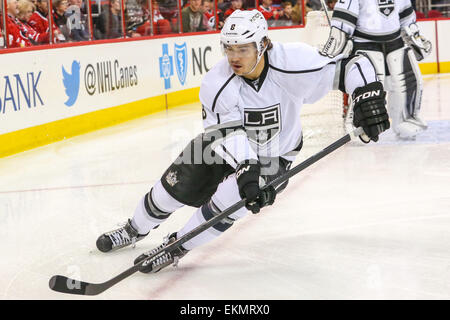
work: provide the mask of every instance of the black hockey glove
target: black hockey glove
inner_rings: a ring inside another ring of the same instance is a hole
[[[362,127],[364,131],[365,135],[361,135],[360,139],[365,143],[372,141],[376,142],[380,133],[390,128],[389,117],[385,105],[385,99],[386,93],[383,89],[381,82],[372,82],[365,86],[355,89],[353,96],[354,105],[353,112],[354,112],[353,123],[356,127]]]
[[[260,162],[252,163],[248,160],[239,165],[236,169],[236,176],[240,197],[246,199],[246,208],[255,214],[259,212],[261,208],[270,205],[272,205],[275,200],[276,194],[274,187],[270,186],[261,190],[259,186],[259,183],[261,168]]]

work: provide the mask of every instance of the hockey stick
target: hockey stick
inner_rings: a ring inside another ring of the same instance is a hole
[[[325,1],[326,0],[320,0],[321,4],[322,7],[325,12],[326,17],[328,22],[329,27],[331,28],[331,22],[328,11]]]
[[[184,243],[216,224],[236,211],[245,206],[245,199],[242,199],[224,211],[189,232],[171,244],[145,259],[118,275],[103,283],[90,283],[72,279],[61,275],[56,275],[51,278],[49,282],[50,289],[63,293],[83,295],[98,295],[139,270],[142,264],[151,262],[157,259],[161,256],[172,251],[180,246]],[[352,131],[301,163],[277,178],[271,181],[266,187],[272,185],[277,185],[285,181],[347,143],[353,138],[358,136],[363,133],[363,128],[357,128]]]

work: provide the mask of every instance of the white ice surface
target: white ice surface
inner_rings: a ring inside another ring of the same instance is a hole
[[[155,275],[136,274],[95,298],[100,299],[450,299],[450,75],[426,76],[422,115],[430,124],[429,132],[412,143],[398,143],[388,131],[378,144],[363,146],[347,145],[292,179],[289,186],[272,207],[266,209],[258,215],[250,215],[238,222],[216,241],[194,250],[182,259],[178,268],[168,268]],[[102,282],[128,268],[137,255],[159,244],[165,235],[180,228],[195,209],[186,207],[173,214],[169,220],[134,248],[103,255],[95,249],[95,240],[100,234],[111,229],[131,216],[138,201],[150,188],[185,144],[201,130],[201,107],[197,104],[174,109],[26,152],[0,160],[0,299],[66,299],[93,298],[65,295],[48,290],[48,280],[52,275],[61,274],[92,282]]]

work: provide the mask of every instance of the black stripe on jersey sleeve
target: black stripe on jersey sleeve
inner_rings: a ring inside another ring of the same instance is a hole
[[[406,8],[406,9],[399,13],[400,20],[401,20],[411,15],[414,11],[415,10],[411,7],[413,6],[410,6]]]
[[[236,75],[237,74],[233,74],[225,83],[219,90],[214,99],[212,107],[212,111],[214,112],[217,100],[221,93],[230,82]]]
[[[338,88],[340,91],[346,93],[345,80],[346,71],[345,73],[347,63],[354,57],[354,55],[347,58],[340,61],[339,60],[340,66],[339,83]]]
[[[339,80],[339,84],[338,89],[343,92],[347,92],[345,86],[345,79],[349,70],[349,69],[352,65],[356,65],[364,82],[366,86],[368,82],[366,78],[359,62],[358,62],[361,58],[365,57],[368,60],[372,67],[375,73],[375,79],[379,80],[377,75],[375,67],[368,55],[364,52],[359,52],[359,53],[349,56],[349,57],[339,61],[339,63],[341,63],[340,69]]]
[[[335,10],[334,9],[332,18],[336,18],[341,20],[341,21],[343,20],[348,22],[354,26],[356,26],[357,22],[357,17],[354,16],[346,12],[338,10]]]
[[[286,70],[280,69],[269,64],[269,67],[275,70],[283,73],[294,74],[310,73],[319,71],[323,69],[326,65],[324,66],[319,68],[314,69],[302,70],[295,71],[293,70]],[[327,65],[332,64],[336,64],[336,62],[331,62],[327,64]]]
[[[357,67],[360,73],[365,85],[367,85],[367,81],[365,77],[361,67],[359,63],[357,62],[355,62],[355,64]]]
[[[347,66],[353,59],[358,57],[361,54],[354,54],[344,59],[339,61],[340,65],[339,83],[338,88],[341,91],[345,93],[346,91],[345,83],[345,79],[347,74]]]
[[[221,144],[221,146],[224,152],[233,160],[236,165],[239,165],[238,161],[237,161],[231,153],[227,150],[223,144]]]

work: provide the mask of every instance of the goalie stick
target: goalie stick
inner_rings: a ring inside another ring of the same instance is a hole
[[[326,5],[325,0],[321,0],[321,2],[320,0],[322,8],[325,12],[325,13],[328,23],[328,24],[331,29],[331,21],[330,19],[328,10]]]
[[[216,224],[236,211],[245,206],[245,198],[244,198],[211,219],[205,222],[164,248],[121,273],[107,281],[102,283],[90,283],[73,279],[60,275],[53,276],[49,281],[49,286],[52,290],[63,293],[82,295],[98,295],[128,277],[137,272],[145,262],[150,262],[156,260],[161,256],[176,249],[184,243]],[[357,128],[347,134],[317,153],[291,169],[282,175],[270,182],[266,187],[270,185],[277,185],[285,181],[316,162],[322,158],[346,144],[353,138],[358,136],[363,133],[363,128]]]

